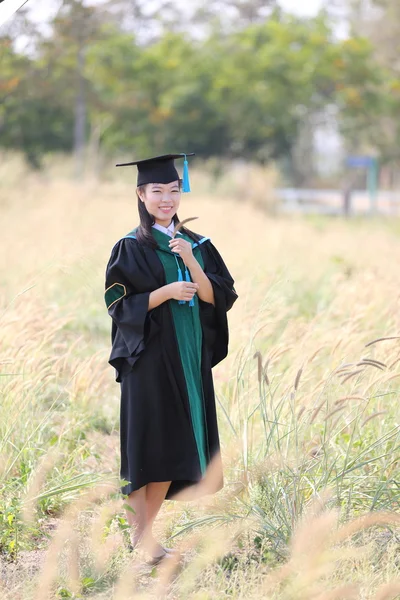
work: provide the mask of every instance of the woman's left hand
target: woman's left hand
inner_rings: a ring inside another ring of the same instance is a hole
[[[191,262],[194,258],[192,251],[192,247],[191,243],[187,241],[182,238],[177,237],[170,240],[169,245],[171,250],[176,253],[179,254],[186,266],[189,266]]]

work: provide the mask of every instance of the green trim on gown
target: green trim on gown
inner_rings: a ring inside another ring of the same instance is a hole
[[[206,423],[204,409],[204,400],[201,371],[202,353],[202,331],[199,310],[199,301],[196,293],[194,299],[194,305],[190,306],[188,301],[181,304],[176,300],[169,300],[182,364],[187,387],[193,430],[198,452],[201,471],[203,475],[206,469],[208,454]],[[156,252],[163,265],[167,284],[178,281],[178,263],[185,280],[185,266],[183,261],[177,254],[172,252],[169,247],[170,236],[154,228],[152,232],[158,245]],[[204,270],[204,264],[200,249],[197,247],[193,250],[193,254]],[[186,234],[182,234],[183,239],[190,242],[193,247],[193,241]]]

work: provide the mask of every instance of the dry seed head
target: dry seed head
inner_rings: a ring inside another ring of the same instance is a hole
[[[293,562],[301,568],[308,564],[318,556],[329,544],[332,536],[337,526],[338,518],[338,511],[325,511],[315,516],[306,515],[301,521],[297,527],[290,545],[291,551],[291,557],[290,561]]]
[[[73,525],[76,521],[80,513],[94,502],[102,499],[108,494],[116,491],[117,487],[117,479],[114,485],[108,484],[102,484],[82,494],[77,500],[67,507],[63,517],[59,522],[58,526],[54,533],[47,552],[45,562],[40,574],[35,592],[35,600],[44,600],[44,598],[50,597],[52,586],[58,575],[58,558],[67,539],[69,539]]]
[[[331,423],[331,430],[332,432],[335,431],[336,427],[341,419],[342,417],[343,416],[339,414],[336,419],[334,419]],[[348,427],[348,423],[344,423],[342,426],[342,428],[336,433],[339,433],[343,431]]]
[[[320,388],[324,388],[324,387],[328,381],[328,379],[326,378],[322,378],[312,390],[310,395],[313,396],[315,395]]]
[[[341,405],[327,414],[324,420],[326,421],[335,414],[342,410],[346,408],[345,406]]]
[[[309,503],[307,507],[307,512],[305,518],[313,519],[315,517],[325,513],[326,511],[328,502],[334,497],[334,493],[332,489],[326,488],[321,491],[321,492],[314,494],[311,498]]]
[[[214,562],[228,552],[232,545],[235,535],[230,534],[226,529],[222,528],[216,530],[214,529],[212,537],[207,533],[202,533],[192,540],[191,547],[194,547],[193,541],[197,542],[197,546],[201,545],[197,554],[185,570],[180,576],[179,580],[179,584],[180,597],[185,598],[189,597],[189,593],[193,591],[200,575],[209,564]]]
[[[90,538],[95,560],[95,566],[98,571],[103,571],[111,556],[118,546],[123,543],[121,532],[107,536],[107,540],[103,540],[103,533],[108,519],[120,510],[120,500],[113,499],[101,507],[99,513],[93,521],[91,528]]]
[[[256,352],[253,357],[255,359],[257,359],[258,375],[258,381],[261,386],[262,376],[262,356],[260,352],[261,351],[256,351]]]
[[[212,458],[207,468],[203,478],[200,482],[189,487],[176,494],[172,499],[185,501],[194,500],[212,494],[221,489],[223,484],[223,477],[221,456],[218,451]]]
[[[355,376],[363,372],[363,369],[359,369],[351,373],[345,377],[344,378],[341,383],[343,384],[350,379]]]
[[[79,548],[79,537],[76,531],[71,527],[69,532],[68,541],[68,561],[67,566],[68,586],[74,594],[78,594],[80,590],[80,582],[79,561],[80,557]]]
[[[305,410],[305,406],[302,406],[298,413],[297,418],[297,419],[301,419],[300,418],[304,412]]]
[[[321,454],[322,446],[316,446],[312,448],[311,448],[309,452],[309,454],[312,458],[316,458]]]
[[[314,438],[308,442],[303,444],[304,453],[309,455],[313,458],[317,458],[320,454],[323,448],[321,438],[320,436],[314,436]],[[317,500],[314,500],[310,508],[307,508],[308,514],[310,510],[314,510],[313,506],[317,506],[316,505]],[[323,494],[321,494],[320,502],[322,502],[323,495],[326,490],[324,490]]]
[[[325,403],[326,405],[326,400],[324,399],[315,409],[312,414],[310,421],[310,424],[313,423],[323,406]]]
[[[356,366],[353,364],[355,363],[347,363],[343,365],[342,365],[337,369],[334,372],[334,374],[338,374],[344,372],[348,372],[349,368]]]
[[[384,512],[369,513],[350,522],[342,526],[336,533],[334,537],[336,542],[343,541],[358,532],[377,525],[381,526],[384,525],[393,525],[400,524],[400,514]]]
[[[331,355],[334,355],[336,351],[340,346],[343,342],[343,339],[339,339],[331,351]]]
[[[174,238],[175,236],[182,227],[187,223],[198,219],[198,217],[190,217],[183,220],[176,225],[173,231],[173,233],[172,237]]]
[[[176,572],[181,562],[183,557],[179,551],[177,551],[165,561],[161,562],[161,563],[158,569],[158,581],[155,587],[155,598],[163,598],[167,596],[168,592],[173,580],[174,575]]]
[[[387,382],[397,378],[400,377],[400,373],[396,373],[398,374],[394,374],[389,376],[385,378],[382,378],[384,382]]]
[[[370,362],[381,366],[385,368],[388,366],[384,363],[375,359],[374,359],[367,357],[363,357],[361,360],[365,362]]]
[[[384,337],[376,339],[366,344],[365,347],[368,347],[374,344],[382,341],[391,340],[400,339],[400,336],[387,336],[389,337]]]
[[[318,595],[313,597],[312,600],[359,600],[360,586],[356,584],[346,584],[331,590],[325,591]]]
[[[22,519],[28,524],[32,524],[34,517],[34,512],[35,500],[39,494],[42,485],[45,479],[47,474],[53,467],[60,456],[61,452],[55,445],[49,449],[45,455],[40,458],[38,465],[31,475],[29,481],[27,491],[23,502]]]
[[[348,396],[347,396],[340,398],[333,403],[337,405],[340,404],[341,404],[350,400],[356,400],[363,401],[367,402],[368,401],[365,397],[361,396],[354,395],[350,395]]]
[[[319,352],[327,347],[328,346],[324,345],[320,347],[311,355],[310,359],[309,357],[309,362],[312,362],[316,356],[317,356]]]
[[[400,361],[400,357],[397,358],[397,359],[392,362],[389,366],[389,369],[391,369]]]
[[[289,347],[278,349],[277,349],[271,353],[270,357],[270,361],[272,362],[275,361],[284,354],[288,352],[293,349],[293,346],[287,346]]]
[[[281,567],[277,569],[273,570],[262,580],[262,584],[261,588],[264,594],[267,592],[269,593],[273,591],[276,591],[278,587],[284,580],[292,575],[291,565],[287,563]],[[260,593],[259,598],[263,597]]]
[[[368,360],[364,360],[356,364],[356,366],[372,366],[378,369],[383,370],[385,369],[380,365]]]
[[[143,575],[142,570],[142,566],[136,557],[132,557],[127,563],[119,574],[119,578],[114,587],[114,594],[112,598],[114,600],[134,600],[140,598],[139,594],[134,593],[134,590],[138,588],[139,578]]]
[[[295,382],[294,384],[294,388],[297,392],[298,385],[302,374],[303,368],[302,366],[298,372],[296,376]]]
[[[382,411],[378,411],[374,413],[368,417],[362,422],[361,427],[365,426],[369,421],[381,415],[387,414],[388,411],[384,410]]]
[[[265,323],[259,327],[254,333],[252,336],[252,341],[254,341],[259,333],[264,329],[267,327],[268,323]]]

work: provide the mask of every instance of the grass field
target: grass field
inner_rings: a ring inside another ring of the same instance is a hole
[[[85,597],[103,599],[157,598],[315,600],[351,598],[383,600],[400,597],[400,445],[399,416],[400,357],[400,222],[379,220],[295,219],[268,216],[261,207],[226,191],[205,190],[182,197],[180,217],[199,216],[197,231],[210,236],[229,266],[240,298],[230,313],[230,356],[214,370],[226,484],[220,493],[192,503],[166,502],[158,522],[159,535],[185,552],[181,564],[144,574],[127,550],[127,525],[118,489],[119,455],[119,389],[108,361],[111,322],[103,300],[105,266],[113,243],[137,224],[134,187],[126,181],[76,186],[63,180],[21,176],[8,181],[5,172],[0,187],[0,312],[1,316],[0,403],[0,596],[6,600]]]

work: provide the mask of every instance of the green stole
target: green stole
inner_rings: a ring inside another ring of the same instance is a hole
[[[193,430],[198,452],[202,475],[206,472],[207,460],[206,423],[204,411],[204,400],[201,371],[202,353],[202,331],[200,319],[198,298],[196,293],[190,306],[189,302],[180,303],[173,299],[169,301],[171,309],[178,345],[181,360],[187,387]],[[172,252],[169,247],[170,236],[154,228],[151,231],[158,245],[156,252],[163,265],[167,284],[180,280],[178,268],[185,281],[187,272],[190,281],[190,275],[182,259],[177,254]],[[204,264],[199,246],[193,249],[193,254],[204,270]],[[193,245],[193,241],[185,233],[182,237]]]

